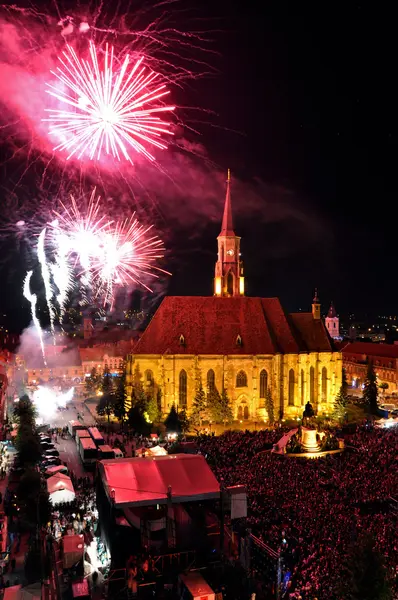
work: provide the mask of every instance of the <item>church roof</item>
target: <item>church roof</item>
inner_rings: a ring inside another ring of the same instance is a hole
[[[225,297],[177,297],[169,296],[164,299],[145,331],[133,350],[134,354],[175,354],[198,355],[202,354],[231,355],[254,355],[319,351],[334,351],[335,349],[322,320],[314,320],[312,313],[301,313],[286,315],[278,298]]]

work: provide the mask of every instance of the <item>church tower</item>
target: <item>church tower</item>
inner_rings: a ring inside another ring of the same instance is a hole
[[[314,319],[319,320],[321,317],[321,306],[319,298],[317,289],[315,289],[315,292],[312,304],[312,314]]]
[[[325,324],[330,336],[335,339],[340,337],[339,330],[339,319],[332,301],[326,318],[325,319]]]
[[[227,297],[244,295],[244,287],[243,266],[240,257],[240,237],[236,236],[233,229],[230,188],[231,184],[230,170],[228,170],[226,196],[222,224],[221,231],[217,239],[218,243],[218,259],[215,267],[214,290],[214,295]]]

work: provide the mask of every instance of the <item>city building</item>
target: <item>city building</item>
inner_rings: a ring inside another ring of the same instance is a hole
[[[361,388],[365,382],[368,365],[368,362],[372,362],[376,372],[379,384],[387,384],[385,395],[396,394],[398,390],[398,344],[378,344],[370,342],[355,342],[347,343],[342,349],[343,363],[346,373],[348,384],[355,388]]]
[[[327,316],[325,319],[325,324],[329,334],[333,339],[340,339],[339,321],[339,317],[337,315],[336,310],[332,302],[329,309]]]
[[[161,391],[162,409],[166,413],[173,404],[190,411],[200,378],[205,391],[225,389],[231,401],[235,419],[266,419],[265,401],[268,388],[273,398],[276,416],[282,415],[293,418],[302,414],[304,405],[310,400],[318,413],[329,413],[341,384],[342,368],[342,357],[328,334],[320,313],[320,303],[316,293],[311,312],[286,314],[277,298],[246,298],[239,238],[234,232],[231,205],[231,181],[228,175],[225,203],[221,231],[218,237],[218,258],[215,266],[214,297],[165,297],[127,361],[127,395],[131,394],[135,378],[140,377],[151,392]]]

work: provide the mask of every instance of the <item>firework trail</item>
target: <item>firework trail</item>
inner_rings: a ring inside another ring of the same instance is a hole
[[[33,273],[33,271],[29,271],[26,275],[23,287],[23,294],[26,299],[30,302],[32,319],[37,331],[40,343],[44,364],[47,365],[46,361],[42,330],[36,312],[37,297],[36,294],[32,294],[30,290],[30,284]]]
[[[44,284],[45,296],[50,318],[50,326],[54,344],[55,346],[55,336],[54,323],[55,313],[52,301],[53,295],[53,290],[51,282],[51,273],[47,261],[45,250],[45,244],[46,228],[44,228],[39,235],[37,249],[37,256],[41,268],[41,272]]]
[[[65,307],[68,296],[72,288],[72,270],[68,261],[68,252],[63,235],[61,234],[54,234],[57,236],[56,247],[54,262],[50,267],[54,282],[58,292],[56,298],[59,308],[59,321],[62,326],[65,311]],[[56,222],[52,223],[55,227]]]
[[[146,70],[142,57],[130,66],[131,57],[127,54],[119,71],[115,65],[114,49],[106,44],[103,68],[99,64],[97,47],[90,41],[90,51],[91,63],[80,59],[70,45],[59,59],[62,66],[51,72],[62,85],[47,84],[49,94],[61,102],[63,109],[47,108],[50,115],[48,119],[42,119],[51,123],[49,133],[61,142],[53,150],[67,150],[69,159],[76,154],[79,159],[84,155],[88,155],[90,159],[100,160],[103,153],[110,154],[119,161],[122,155],[126,161],[132,162],[131,151],[142,154],[150,160],[155,160],[148,148],[152,146],[163,150],[167,147],[160,139],[163,134],[172,135],[169,123],[161,119],[159,114],[174,111],[175,106],[163,106],[160,100],[170,93],[164,84],[158,84],[159,74]]]

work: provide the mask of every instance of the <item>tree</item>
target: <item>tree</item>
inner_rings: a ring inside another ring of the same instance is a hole
[[[339,597],[345,600],[391,600],[392,596],[391,590],[384,565],[382,556],[378,550],[374,547],[374,541],[371,536],[366,534],[359,539],[351,549],[345,565],[343,565],[342,589]]]
[[[164,424],[168,433],[181,433],[182,429],[180,419],[174,404],[173,404],[168,415],[167,416],[164,422]]]
[[[96,408],[96,411],[99,416],[107,416],[108,426],[108,430],[110,425],[110,417],[114,412],[115,400],[115,396],[110,394],[100,396],[100,399]]]
[[[113,410],[115,416],[123,426],[124,421],[126,418],[126,403],[127,399],[126,382],[126,374],[124,369],[122,373],[118,378],[115,393],[114,395]]]
[[[139,406],[132,406],[128,414],[128,422],[130,427],[137,433],[141,435],[146,435],[149,433],[150,427],[142,411]]]
[[[18,486],[17,491],[18,503],[22,510],[23,515],[28,523],[32,530],[37,526],[45,525],[50,519],[51,511],[48,492],[42,486],[40,474],[32,469],[28,469],[22,477]]]
[[[133,379],[132,391],[131,398],[132,406],[139,406],[142,412],[146,410],[148,398],[145,392],[141,377],[141,371],[140,373],[138,362],[134,368]]]
[[[190,428],[190,422],[189,420],[185,409],[182,409],[178,414],[178,416],[180,424],[181,432],[184,433],[188,433]]]
[[[93,367],[89,376],[90,377],[86,377],[85,382],[85,386],[86,392],[89,397],[96,395],[97,392],[99,388],[101,380],[100,376],[99,376],[95,367]]]
[[[265,407],[268,417],[269,423],[272,424],[274,423],[274,403],[272,398],[271,391],[268,387],[266,393],[265,403]]]
[[[377,414],[378,408],[378,394],[377,379],[373,364],[370,360],[368,364],[367,372],[363,394],[364,401],[367,406],[370,413],[373,414]]]
[[[33,465],[41,459],[42,451],[38,437],[35,431],[29,423],[25,421],[21,421],[16,438],[15,445],[18,452],[19,459],[22,465]]]
[[[105,366],[102,377],[100,386],[102,392],[104,396],[109,395],[111,395],[114,389],[113,383],[113,379],[108,367],[109,366]]]
[[[207,407],[206,396],[205,392],[203,388],[201,380],[200,380],[196,390],[195,396],[192,403],[191,420],[193,424],[201,426],[206,414]]]
[[[339,391],[335,399],[334,406],[333,417],[341,423],[346,419],[347,413],[347,406],[349,401],[347,394],[347,383],[345,370],[343,367],[342,374],[342,383]]]
[[[232,422],[233,416],[231,407],[230,402],[225,389],[222,390],[221,396],[215,388],[208,396],[208,407],[209,413],[211,420],[217,423],[222,423],[224,424]]]
[[[148,418],[151,423],[158,423],[161,418],[161,406],[160,406],[158,394],[151,394],[147,400],[146,411]]]
[[[15,405],[13,413],[16,420],[20,423],[24,422],[25,424],[29,423],[33,427],[35,422],[36,412],[35,408],[32,402],[27,395],[23,395]]]

